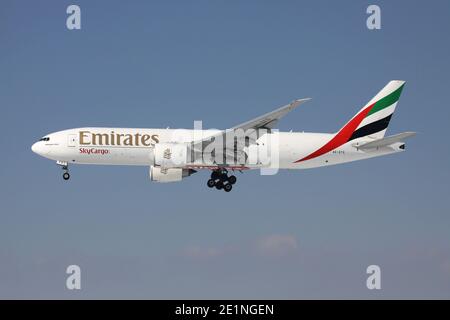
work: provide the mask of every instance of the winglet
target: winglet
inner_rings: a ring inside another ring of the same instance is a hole
[[[304,102],[311,100],[313,98],[309,98],[309,97],[307,98],[297,99],[290,103],[292,104],[290,105],[295,104],[297,105],[295,106],[297,106]]]

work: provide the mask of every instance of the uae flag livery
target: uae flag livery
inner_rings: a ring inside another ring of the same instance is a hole
[[[309,160],[320,156],[329,152],[350,141],[360,138],[368,136],[373,139],[380,139],[384,137],[391,118],[394,112],[405,82],[403,81],[394,80],[389,82],[368,104],[364,107],[346,124],[333,136],[333,138],[320,148],[303,158],[294,162],[299,162]]]

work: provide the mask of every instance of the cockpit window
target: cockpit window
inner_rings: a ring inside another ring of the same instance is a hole
[[[48,137],[44,137],[39,140],[40,141],[48,141],[51,139]]]

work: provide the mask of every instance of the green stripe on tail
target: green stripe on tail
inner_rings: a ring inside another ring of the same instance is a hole
[[[390,106],[399,100],[404,84],[401,85],[401,86],[390,94],[376,102],[375,104],[370,111],[367,116],[369,116],[385,108]]]

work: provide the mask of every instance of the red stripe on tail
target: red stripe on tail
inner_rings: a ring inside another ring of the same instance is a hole
[[[375,103],[367,107],[358,114],[343,127],[334,137],[319,149],[315,151],[307,156],[294,162],[295,163],[315,158],[331,151],[337,148],[347,142],[353,133],[362,121],[367,115],[375,104]]]

